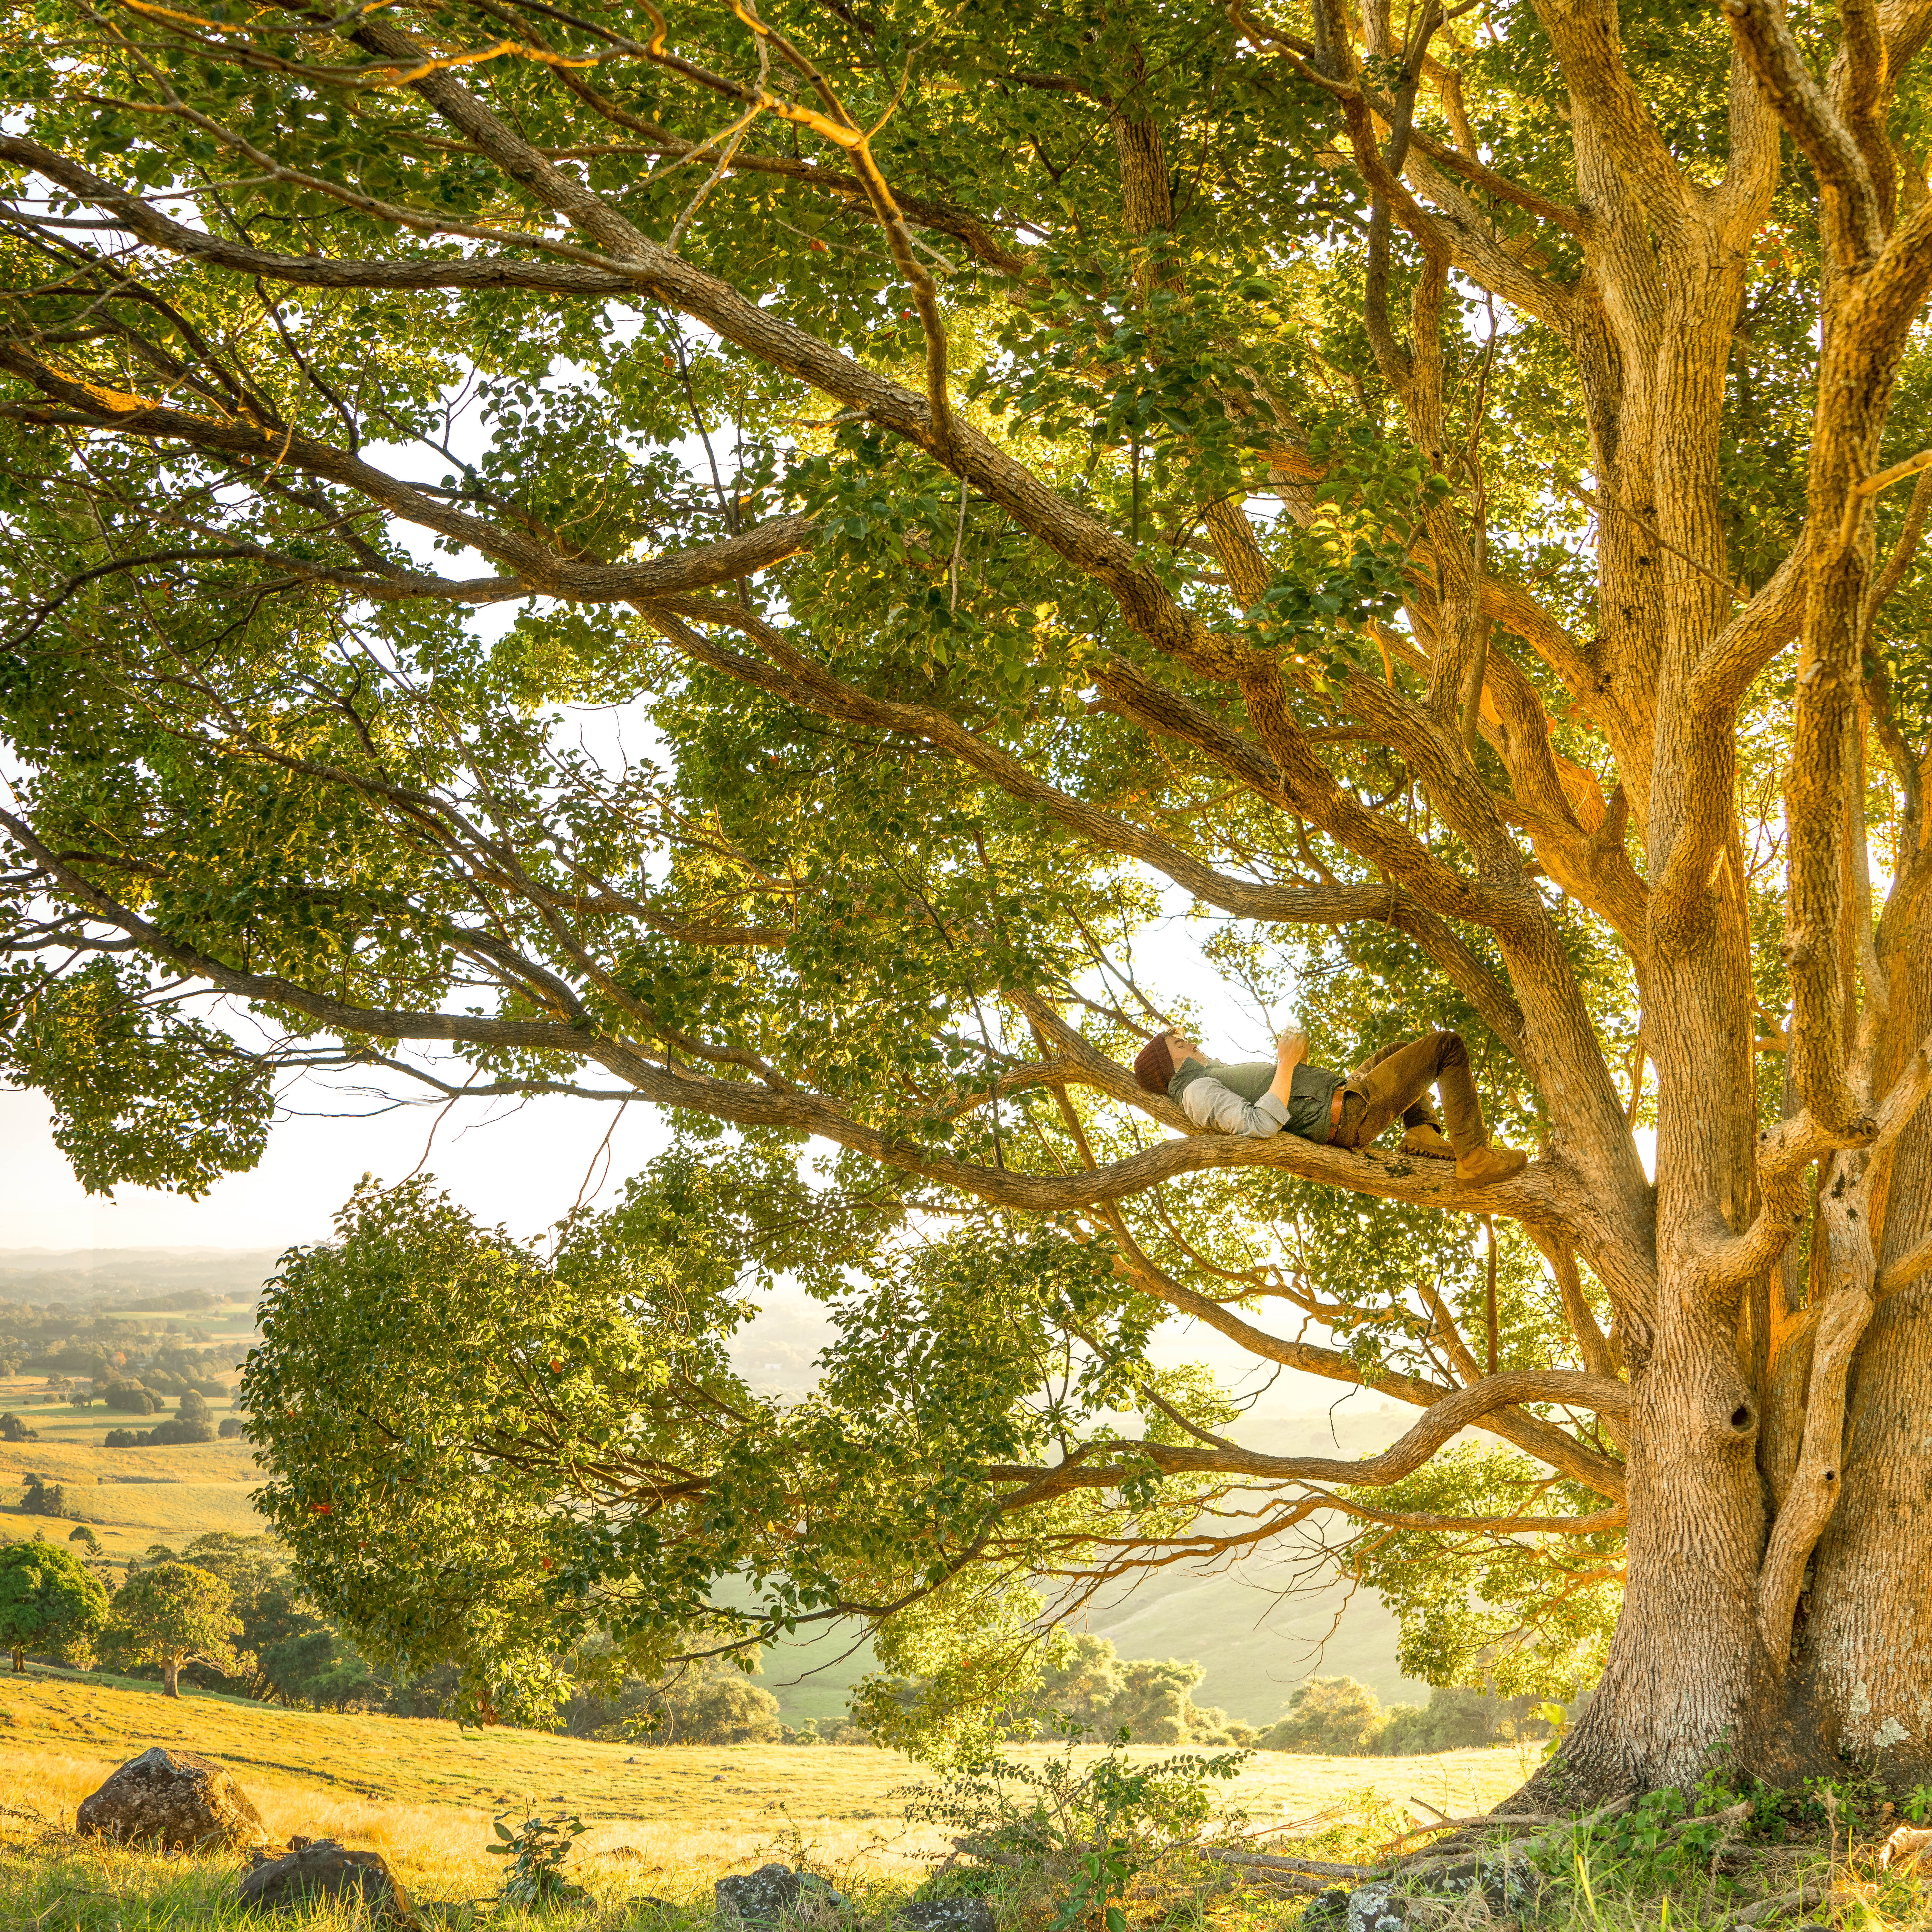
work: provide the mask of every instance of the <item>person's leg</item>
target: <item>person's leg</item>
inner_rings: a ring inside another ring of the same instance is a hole
[[[1459,1034],[1438,1030],[1382,1049],[1350,1077],[1349,1084],[1363,1094],[1363,1104],[1358,1119],[1344,1120],[1352,1131],[1348,1144],[1358,1148],[1373,1142],[1399,1114],[1410,1128],[1434,1124],[1426,1103],[1429,1089],[1435,1085],[1440,1093],[1450,1149],[1459,1160],[1487,1143],[1487,1132],[1469,1065],[1466,1047]]]
[[[1402,1145],[1403,1151],[1436,1158],[1454,1159],[1453,1151],[1442,1134],[1442,1123],[1438,1112],[1430,1102],[1430,1095],[1426,1090],[1418,1100],[1405,1108],[1400,1118],[1406,1130]],[[1359,1087],[1365,1075],[1407,1043],[1397,1041],[1380,1049],[1348,1076],[1349,1084]]]
[[[1358,1118],[1344,1123],[1353,1129],[1350,1144],[1357,1148],[1369,1145],[1400,1115],[1409,1124],[1412,1113],[1426,1120],[1426,1097],[1454,1042],[1454,1052],[1460,1054],[1467,1082],[1467,1054],[1458,1035],[1432,1033],[1384,1048],[1349,1076],[1348,1084],[1361,1094],[1363,1102]],[[1481,1118],[1478,1107],[1477,1120],[1479,1132]]]

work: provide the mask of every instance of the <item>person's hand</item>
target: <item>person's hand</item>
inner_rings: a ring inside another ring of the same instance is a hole
[[[1291,1068],[1306,1060],[1310,1043],[1305,1032],[1296,1028],[1289,1028],[1282,1032],[1278,1039],[1278,1062],[1282,1066]]]

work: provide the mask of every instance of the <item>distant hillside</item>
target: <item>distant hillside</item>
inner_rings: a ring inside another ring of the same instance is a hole
[[[135,1304],[146,1304],[157,1312],[170,1305],[202,1306],[242,1300],[252,1306],[266,1279],[274,1271],[279,1256],[274,1250],[226,1250],[208,1248],[127,1248],[124,1249],[0,1249],[0,1300],[37,1304],[98,1304],[132,1312]],[[184,1299],[206,1296],[206,1302]]]

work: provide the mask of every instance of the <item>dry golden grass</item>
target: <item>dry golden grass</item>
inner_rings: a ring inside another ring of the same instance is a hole
[[[593,1891],[698,1901],[718,1876],[773,1857],[800,1858],[856,1884],[914,1881],[934,1840],[902,1822],[901,1791],[927,1775],[897,1754],[845,1748],[636,1748],[526,1732],[466,1731],[442,1721],[292,1712],[199,1694],[168,1701],[154,1688],[93,1674],[71,1678],[38,1672],[0,1679],[0,1802],[70,1825],[76,1805],[121,1762],[154,1744],[192,1750],[224,1763],[249,1792],[272,1834],[326,1834],[381,1850],[412,1889],[433,1900],[482,1898],[500,1882],[499,1862],[486,1856],[492,1817],[502,1810],[576,1813],[590,1826],[577,1852]],[[1520,1783],[1529,1766],[1513,1749],[1406,1760],[1330,1759],[1257,1754],[1228,1796],[1257,1820],[1304,1817],[1340,1803],[1416,1797],[1463,1814],[1492,1803]]]
[[[0,1411],[13,1410],[42,1438],[38,1443],[0,1443],[0,1540],[21,1540],[38,1531],[50,1540],[64,1540],[74,1525],[25,1514],[14,1507],[30,1469],[66,1487],[70,1504],[98,1536],[106,1556],[118,1560],[137,1556],[157,1540],[178,1545],[209,1529],[252,1535],[266,1528],[253,1508],[250,1493],[262,1480],[248,1444],[238,1439],[161,1448],[106,1449],[104,1440],[110,1429],[151,1427],[160,1419],[40,1403],[41,1382],[18,1377],[0,1379]],[[230,1402],[212,1399],[208,1406],[217,1423],[232,1410]],[[157,1482],[102,1482],[104,1475],[160,1478]]]

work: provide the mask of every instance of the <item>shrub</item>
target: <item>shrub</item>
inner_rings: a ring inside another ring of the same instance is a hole
[[[489,1852],[513,1859],[498,1898],[503,1905],[542,1910],[588,1901],[583,1888],[563,1877],[562,1869],[575,1839],[588,1828],[574,1816],[551,1820],[532,1814],[513,1832],[500,1815],[493,1825],[497,1842],[485,1847]]]
[[[104,1446],[109,1448],[129,1448],[138,1446],[145,1438],[146,1431],[138,1436],[136,1432],[123,1427],[109,1430],[104,1440]]]
[[[36,1441],[39,1439],[38,1432],[28,1427],[15,1412],[0,1413],[0,1442],[19,1442]]]
[[[1209,1781],[1237,1777],[1245,1754],[1177,1756],[1142,1765],[1129,1761],[1118,1742],[1084,1768],[1073,1759],[1072,1732],[1065,1748],[1037,1764],[998,1760],[908,1792],[907,1820],[940,1827],[958,1854],[987,1876],[1018,1886],[1021,1916],[1052,1908],[1048,1932],[1069,1932],[1083,1925],[1094,1932],[1127,1932],[1123,1902],[1136,1893],[1158,1899],[1199,1885],[1208,1877],[1195,1851],[1214,1810]]]
[[[217,1434],[220,1439],[226,1440],[243,1436],[247,1433],[246,1424],[241,1418],[231,1414],[223,1418],[218,1426]]]

